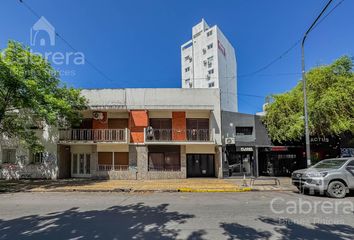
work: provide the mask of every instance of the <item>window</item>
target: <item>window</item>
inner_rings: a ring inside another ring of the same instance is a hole
[[[192,62],[192,59],[189,55],[184,58],[186,62],[187,61]]]
[[[216,83],[212,82],[208,84],[209,89],[210,88],[215,86],[215,84]]]
[[[208,51],[209,50],[213,48],[213,44],[212,43],[208,45],[207,46]]]
[[[209,71],[208,69],[208,74],[211,75],[214,73],[214,69],[210,69]]]
[[[188,68],[185,68],[185,72],[189,72],[190,71],[190,67],[186,67]]]
[[[253,129],[253,127],[236,127],[236,135],[240,136],[245,135],[252,135]]]
[[[188,87],[192,86],[191,85],[190,79],[186,79],[185,81],[185,85]]]
[[[209,141],[209,119],[205,119],[199,118],[201,119],[187,119],[187,139],[190,141]]]
[[[73,173],[76,174],[77,172],[77,161],[78,157],[77,159],[78,155],[77,154],[73,154],[73,162],[72,160],[73,164],[73,167],[72,165],[73,169]]]
[[[16,149],[3,149],[2,152],[2,163],[16,163]]]
[[[84,156],[86,155],[82,154],[79,154],[79,174],[84,174],[84,167],[85,163]]]
[[[211,30],[207,32],[207,37],[211,36],[212,34],[212,30]]]
[[[194,38],[196,38],[201,35],[202,32],[200,32],[196,33],[193,37]]]
[[[208,68],[212,67],[213,57],[212,55],[211,58],[210,56],[207,60],[208,66]]]
[[[354,160],[350,162],[349,162],[347,166],[347,167],[354,168]]]
[[[168,118],[153,118],[151,119],[150,120],[150,125],[153,129],[153,134],[154,140],[161,141],[168,141],[172,139],[172,119]]]
[[[149,171],[180,171],[180,147],[178,146],[150,146],[149,149],[149,164],[148,162]]]
[[[45,155],[46,154],[42,152],[38,152],[36,153],[32,153],[32,156],[31,163],[35,164],[39,164],[44,162]]]
[[[85,172],[86,174],[90,174],[90,163],[91,155],[90,154],[86,154],[86,159]]]

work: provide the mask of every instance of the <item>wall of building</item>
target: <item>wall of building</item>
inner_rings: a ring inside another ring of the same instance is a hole
[[[148,115],[150,118],[150,111],[155,117],[162,116],[172,116],[172,112],[186,112],[186,118],[201,117],[205,116],[210,117],[210,127],[215,129],[215,136],[216,144],[221,144],[221,126],[220,103],[219,89],[155,89],[148,89],[138,88],[136,89],[98,89],[82,90],[82,95],[86,97],[89,101],[89,105],[93,108],[101,109],[114,109],[115,111],[119,109],[124,109],[132,111],[148,111]],[[135,141],[141,142],[141,126],[139,126],[137,130],[138,140]]]
[[[181,46],[181,64],[182,88],[220,88],[221,104],[221,110],[237,112],[238,108],[237,97],[237,75],[235,51],[231,44],[217,26],[209,27],[207,23],[203,20],[192,28],[192,40],[189,41]],[[210,48],[207,46],[213,46]]]
[[[35,178],[56,179],[58,176],[58,171],[57,158],[58,152],[57,148],[58,134],[57,128],[49,126],[44,126],[44,128],[40,130],[36,130],[36,134],[39,139],[43,145],[45,149],[43,160],[43,163],[37,163],[35,164],[30,162],[30,158],[31,152],[23,145],[19,141],[15,139],[9,139],[2,137],[0,141],[0,164],[2,164],[0,171],[0,178],[7,179],[31,178]],[[4,149],[16,149],[15,160],[16,164],[4,164],[2,160],[3,154]]]

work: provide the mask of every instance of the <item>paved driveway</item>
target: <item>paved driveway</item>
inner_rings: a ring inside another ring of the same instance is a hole
[[[313,196],[304,196],[290,192],[258,192],[236,193],[83,193],[68,192],[64,193],[45,193],[26,193],[0,194],[0,239],[353,239],[354,233],[354,196],[345,199],[337,200]],[[314,205],[320,206],[324,204],[328,207],[323,212],[318,206],[316,211]],[[335,205],[340,205],[336,211],[326,211]],[[301,210],[302,203],[306,206]]]

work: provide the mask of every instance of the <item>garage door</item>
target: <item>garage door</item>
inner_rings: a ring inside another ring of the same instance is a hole
[[[214,155],[212,154],[187,154],[187,177],[215,177],[214,164]]]

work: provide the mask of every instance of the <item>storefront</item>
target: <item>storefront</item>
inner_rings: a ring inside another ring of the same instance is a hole
[[[303,147],[283,146],[272,146],[268,147],[258,147],[258,176],[290,176],[293,171],[303,168],[306,168],[306,163],[305,159],[303,155]]]
[[[250,176],[254,175],[255,165],[256,165],[255,161],[254,150],[255,152],[255,147],[251,146],[238,146],[227,144],[226,147],[226,152],[225,150],[227,160],[228,170],[228,175],[229,177],[236,176]]]

